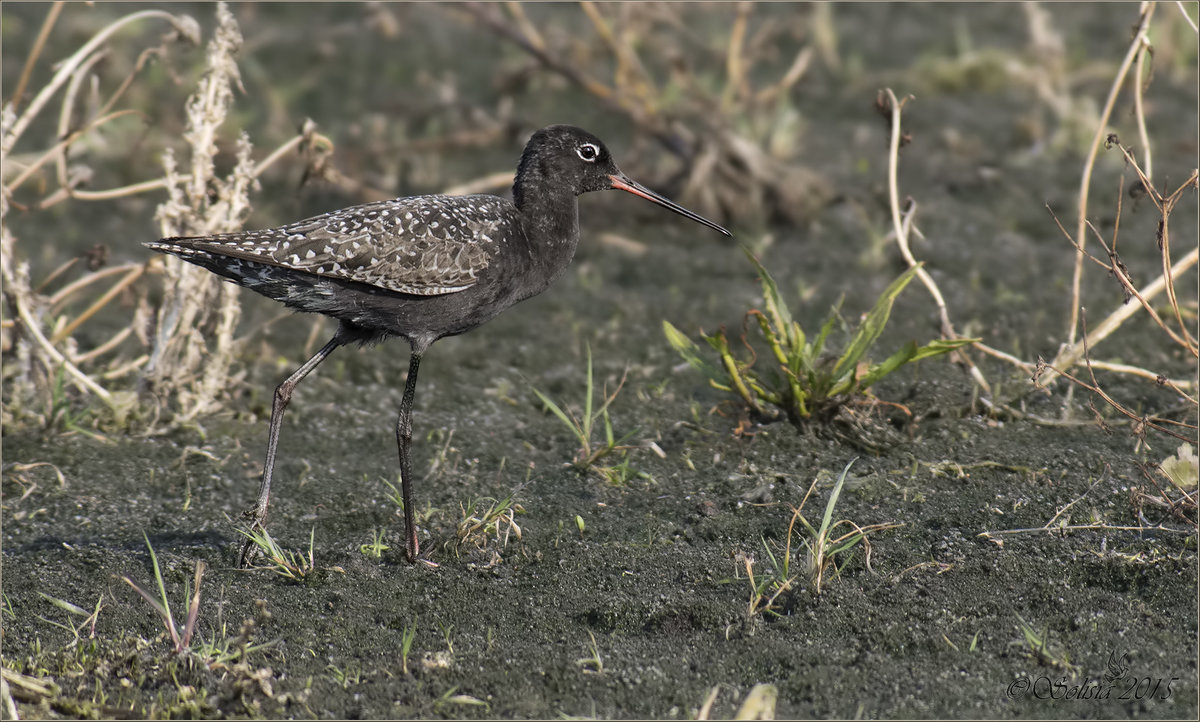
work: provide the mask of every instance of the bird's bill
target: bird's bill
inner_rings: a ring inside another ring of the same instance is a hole
[[[732,235],[728,230],[677,204],[620,174],[609,175],[612,188],[625,191],[654,203],[701,224],[707,226],[728,236]]]

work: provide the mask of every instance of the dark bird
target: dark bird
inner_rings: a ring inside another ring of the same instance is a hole
[[[407,197],[349,207],[276,228],[200,237],[175,237],[145,244],[152,249],[177,256],[299,311],[325,314],[341,324],[331,340],[275,389],[264,469],[257,503],[248,513],[252,530],[262,529],[266,521],[282,417],[297,385],[335,349],[348,343],[371,344],[395,335],[406,339],[411,347],[410,364],[396,429],[409,562],[418,561],[419,546],[415,524],[409,456],[412,409],[419,363],[435,340],[472,330],[518,302],[541,293],[563,274],[576,252],[579,236],[577,195],[614,188],[634,194],[729,236],[730,232],[629,179],[617,167],[605,145],[595,136],[574,126],[553,125],[535,132],[527,143],[516,171],[512,201],[489,195]],[[246,541],[238,562],[244,567],[253,544]]]

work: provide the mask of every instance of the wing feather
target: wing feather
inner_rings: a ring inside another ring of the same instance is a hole
[[[515,223],[515,209],[498,197],[482,196],[423,196],[390,200],[351,207],[272,229],[185,239],[169,239],[174,245],[365,284],[400,293],[423,295],[440,295],[462,291],[474,285]]]

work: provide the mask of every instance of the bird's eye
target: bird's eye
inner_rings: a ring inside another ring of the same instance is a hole
[[[587,162],[593,162],[599,157],[600,151],[597,145],[590,143],[584,143],[577,147],[576,151],[578,156],[583,160]]]

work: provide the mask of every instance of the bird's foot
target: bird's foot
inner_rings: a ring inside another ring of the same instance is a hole
[[[239,553],[237,567],[243,569],[248,568],[253,560],[260,552],[264,541],[269,541],[270,537],[266,535],[265,527],[259,522],[255,521],[246,528],[238,530],[245,538]]]
[[[406,551],[405,555],[410,564],[424,566],[425,568],[434,569],[438,568],[440,565],[428,558],[429,550],[427,546],[424,554],[422,554],[414,532],[407,541]]]

